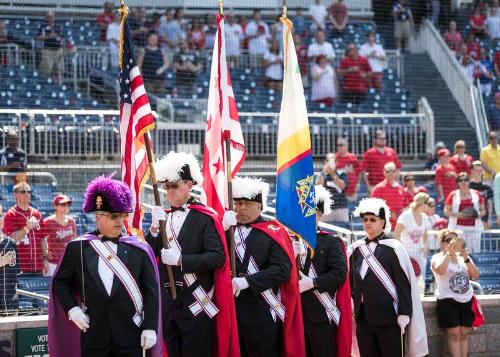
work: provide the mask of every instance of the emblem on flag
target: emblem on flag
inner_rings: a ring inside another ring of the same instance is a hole
[[[314,176],[308,176],[304,179],[296,181],[296,190],[298,198],[298,202],[302,209],[302,214],[306,217],[316,214],[316,207],[314,190],[312,189],[314,182]]]

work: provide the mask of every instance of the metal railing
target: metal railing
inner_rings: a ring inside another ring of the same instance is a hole
[[[21,145],[31,157],[55,157],[119,158],[120,138],[118,120],[119,112],[115,110],[62,110],[0,109],[0,114],[10,114],[17,117],[21,136]],[[334,151],[336,139],[340,136],[348,137],[352,152],[361,156],[372,144],[372,139],[377,129],[382,129],[387,133],[388,145],[394,148],[400,157],[415,159],[424,157],[427,151],[432,149],[426,137],[429,130],[432,137],[433,125],[423,113],[403,114],[321,114],[314,113],[309,114],[312,149],[315,156],[323,157],[328,153]],[[259,158],[276,158],[277,122],[280,113],[249,113],[241,112],[240,119],[247,149],[247,156]],[[205,130],[205,122],[189,123],[165,122],[157,121],[157,127],[153,134],[155,153],[165,153],[171,150],[189,150],[199,154],[203,151]]]
[[[485,147],[487,144],[487,137],[490,130],[489,124],[485,108],[480,84],[478,78],[475,86],[471,86],[471,94],[473,101],[475,112],[475,124],[476,135],[480,149],[481,148]]]

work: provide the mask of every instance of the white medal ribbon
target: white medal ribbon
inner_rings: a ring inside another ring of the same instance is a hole
[[[132,319],[138,327],[142,324],[143,319],[142,315],[143,309],[143,298],[139,288],[135,280],[130,273],[130,272],[120,259],[108,245],[99,240],[89,240],[90,245],[99,256],[112,271],[116,277],[120,280],[132,301],[134,305],[136,312]]]
[[[376,259],[368,245],[364,244],[359,247],[364,259],[372,271],[382,284],[393,299],[393,304],[396,314],[398,313],[398,299],[396,287],[394,283],[391,278],[387,272],[377,259]]]
[[[285,315],[285,306],[281,302],[280,293],[278,290],[278,294],[275,294],[271,288],[260,293],[262,296],[268,305],[269,305],[271,314],[274,321],[276,321],[276,315],[282,321],[284,321]],[[245,255],[246,247],[242,235],[241,228],[237,227],[238,233],[235,237],[235,242],[236,252],[239,259],[242,263]],[[252,275],[260,271],[253,257],[250,256],[247,273],[248,275]]]
[[[192,294],[196,301],[188,307],[195,317],[203,310],[210,319],[214,317],[219,311],[219,310],[216,306],[212,301],[213,293],[213,289],[207,294],[202,287],[198,286],[193,292]],[[169,228],[170,234],[172,238],[169,239],[170,248],[179,254],[181,254],[182,249],[178,241],[173,227],[172,218],[172,213],[168,217],[169,224],[166,226]],[[187,286],[188,287],[192,286],[197,280],[196,274],[192,273],[187,273],[183,275],[183,279]]]

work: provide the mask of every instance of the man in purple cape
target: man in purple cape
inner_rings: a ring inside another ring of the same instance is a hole
[[[142,356],[145,349],[149,356],[162,357],[162,344],[156,333],[161,330],[158,271],[153,253],[149,245],[136,236],[122,236],[124,218],[132,211],[131,203],[132,199],[130,190],[124,183],[102,176],[93,180],[89,185],[85,194],[83,209],[85,213],[95,212],[96,218],[96,231],[86,234],[68,244],[64,255],[54,274],[49,307],[49,349],[51,356],[59,357],[94,356]]]

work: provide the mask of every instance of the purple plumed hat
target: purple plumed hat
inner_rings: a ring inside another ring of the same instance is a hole
[[[130,189],[124,182],[112,179],[112,176],[99,176],[91,181],[88,186],[85,193],[83,207],[84,214],[97,211],[101,211],[113,213],[129,213],[133,211],[132,206],[132,197]]]

